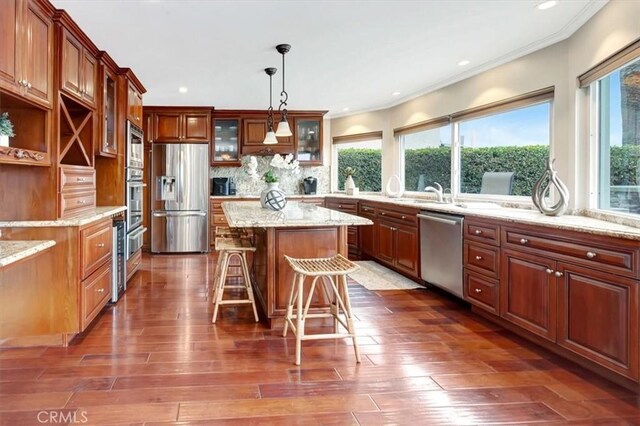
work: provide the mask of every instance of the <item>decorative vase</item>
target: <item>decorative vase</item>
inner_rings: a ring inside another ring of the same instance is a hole
[[[272,183],[267,183],[267,188],[262,191],[260,198],[262,208],[265,208],[277,211],[284,209],[287,203],[286,196],[284,192],[279,189],[279,182],[274,182]]]
[[[9,145],[9,136],[7,135],[0,135],[0,146],[3,146],[8,147]]]
[[[393,198],[397,198],[402,196],[404,191],[404,187],[402,181],[397,175],[394,175],[388,180],[385,191],[387,196]]]
[[[355,183],[353,180],[352,175],[348,175],[345,181],[344,188],[347,193],[350,191],[352,192],[355,187]]]
[[[546,168],[543,174],[536,182],[533,187],[532,196],[533,203],[540,212],[549,216],[559,216],[565,213],[568,207],[569,197],[569,192],[567,186],[557,177],[557,172],[553,167],[556,160],[549,158],[546,162]],[[555,186],[560,200],[555,204],[551,206],[548,205],[544,194],[550,189],[552,185]],[[548,179],[546,185],[543,183]]]

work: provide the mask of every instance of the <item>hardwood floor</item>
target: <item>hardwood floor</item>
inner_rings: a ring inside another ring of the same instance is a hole
[[[144,256],[142,270],[135,275],[125,296],[116,306],[109,307],[89,331],[75,339],[68,348],[7,349],[0,351],[0,421],[1,425],[60,424],[244,424],[336,424],[469,424],[492,423],[605,424],[640,424],[640,410],[637,395],[534,346],[470,313],[466,307],[444,296],[425,290],[370,292],[357,284],[350,286],[363,363],[357,366],[349,340],[303,342],[302,366],[294,366],[295,341],[254,322],[250,306],[223,307],[216,325],[211,325],[211,285],[215,264],[213,256]]]

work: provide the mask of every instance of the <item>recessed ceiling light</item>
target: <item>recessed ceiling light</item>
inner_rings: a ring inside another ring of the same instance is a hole
[[[544,1],[537,5],[537,9],[542,10],[546,10],[551,8],[557,5],[557,1],[555,0],[547,0],[549,1]]]
[[[180,92],[178,93],[183,93],[183,94],[188,92],[188,88],[183,86],[181,87],[179,87],[178,91]]]
[[[471,62],[468,60],[463,60],[457,63],[459,64],[457,65],[461,66],[465,66],[469,64]]]
[[[344,111],[349,111],[349,108],[348,107],[344,107],[343,110]]]
[[[402,93],[400,92],[396,91],[392,93],[392,96],[398,96]]]

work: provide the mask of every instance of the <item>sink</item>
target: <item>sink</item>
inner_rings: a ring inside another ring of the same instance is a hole
[[[503,207],[498,204],[497,204],[489,202],[467,202],[465,203],[456,203],[455,205],[458,207],[464,208],[481,209],[499,209]]]
[[[406,199],[402,200],[402,201],[410,203],[419,204],[439,204],[439,202],[435,200],[429,200],[411,199]]]

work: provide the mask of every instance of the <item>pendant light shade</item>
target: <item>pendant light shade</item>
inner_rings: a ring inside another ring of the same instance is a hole
[[[288,113],[287,108],[288,94],[285,89],[285,54],[289,52],[292,47],[288,44],[281,44],[276,46],[276,50],[282,55],[282,86],[281,97],[279,106],[279,110],[281,114],[281,119],[278,125],[276,133],[276,137],[288,137],[292,136],[292,134],[287,118]]]
[[[265,73],[269,76],[270,86],[270,99],[269,103],[267,124],[268,126],[268,130],[264,139],[263,142],[264,145],[271,145],[279,143],[277,142],[276,135],[273,129],[273,118],[272,95],[272,76],[276,73],[277,69],[272,67],[269,68],[265,68]]]

